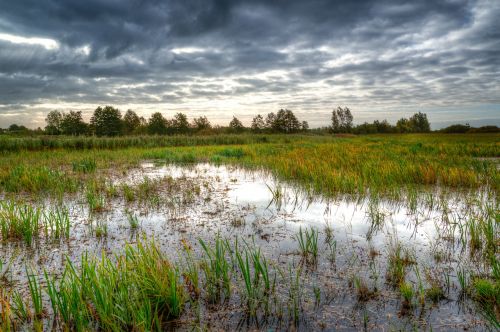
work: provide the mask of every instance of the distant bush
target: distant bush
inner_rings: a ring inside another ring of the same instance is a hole
[[[496,126],[484,126],[477,128],[472,127],[468,124],[464,125],[460,124],[454,124],[440,130],[439,131],[439,132],[446,133],[462,133],[460,134],[469,133],[498,133],[500,132],[500,128]]]
[[[439,131],[443,133],[466,133],[471,129],[470,125],[466,124],[466,125],[459,124],[455,124],[447,127],[440,130]]]
[[[469,133],[498,133],[500,132],[500,128],[496,126],[481,126],[483,127],[475,128],[471,128],[469,131]]]

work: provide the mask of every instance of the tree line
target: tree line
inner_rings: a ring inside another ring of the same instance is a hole
[[[337,107],[337,109],[333,110],[331,118],[331,126],[327,129],[334,133],[370,134],[381,133],[427,133],[431,131],[430,123],[425,113],[420,112],[416,113],[409,118],[402,118],[397,121],[396,125],[392,125],[386,120],[381,121],[376,120],[372,123],[365,122],[357,126],[353,126],[353,117],[349,107]]]
[[[82,113],[73,111],[66,113],[58,111],[52,111],[47,115],[45,132],[50,135],[85,135],[108,136],[143,134],[158,135],[190,134],[195,133],[201,134],[218,133],[239,133],[247,131],[260,132],[295,133],[308,130],[309,126],[306,121],[300,122],[292,111],[282,109],[276,113],[269,113],[265,120],[261,115],[257,115],[253,120],[250,128],[246,128],[238,118],[233,117],[226,127],[222,126],[212,125],[206,116],[195,117],[190,123],[186,114],[177,112],[171,119],[166,118],[159,112],[153,113],[148,120],[129,109],[123,117],[119,110],[111,106],[97,107],[88,124],[82,119]]]
[[[426,114],[421,112],[415,113],[410,118],[400,118],[394,126],[386,120],[376,120],[372,123],[367,122],[357,125],[353,125],[353,116],[351,110],[347,107],[338,107],[331,112],[330,125],[320,128],[310,129],[307,121],[300,121],[292,111],[287,109],[281,109],[277,112],[268,113],[265,117],[259,114],[253,118],[250,127],[245,127],[241,121],[234,116],[227,126],[212,125],[206,116],[197,117],[189,121],[187,115],[179,112],[169,119],[159,112],[154,113],[147,119],[128,109],[123,116],[120,110],[112,106],[98,106],[87,124],[84,120],[81,111],[75,111],[63,112],[56,110],[49,112],[45,120],[47,126],[43,129],[31,130],[23,126],[12,124],[8,129],[3,131],[7,133],[24,133],[77,136],[82,135],[111,136],[136,135],[168,135],[238,133],[248,132],[257,133],[283,133],[342,134],[410,133],[427,133],[431,131],[431,126]],[[476,128],[470,126],[457,124],[439,130],[439,132],[450,133],[499,132],[499,128],[495,126],[487,126]]]

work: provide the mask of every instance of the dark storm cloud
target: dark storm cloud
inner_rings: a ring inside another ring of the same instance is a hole
[[[315,117],[307,119],[313,122],[337,104],[346,104],[366,110],[371,107],[384,113],[412,103],[424,108],[453,105],[500,104],[500,3],[494,0],[400,1],[263,0],[259,1],[172,0],[167,1],[123,0],[0,0],[0,115],[25,114],[55,107],[65,108],[81,104],[84,109],[91,109],[91,104],[142,105],[147,109],[184,105],[185,109],[221,116],[225,109],[235,113],[233,102],[252,111],[272,111],[277,107],[290,107]],[[14,42],[8,36],[45,38],[57,42],[57,47],[48,47],[42,43]],[[228,105],[209,103],[215,101],[229,101]],[[243,108],[239,113],[248,119],[249,115]]]

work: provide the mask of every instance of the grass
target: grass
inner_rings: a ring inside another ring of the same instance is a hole
[[[69,213],[67,208],[61,207],[57,207],[54,209],[49,211],[45,214],[45,218],[47,225],[47,229],[49,233],[54,239],[65,238],[69,238],[70,234],[70,222]]]
[[[357,298],[359,302],[366,302],[373,298],[378,294],[375,290],[371,290],[364,279],[356,276],[355,278],[354,276],[353,283],[357,294]]]
[[[103,212],[105,209],[106,205],[105,196],[101,193],[97,191],[94,188],[90,187],[87,190],[86,195],[86,199],[89,209],[90,213]]]
[[[274,289],[274,283],[271,279],[267,260],[259,248],[252,247],[248,245],[242,250],[239,249],[237,241],[234,250],[236,259],[242,278],[244,286],[247,311],[249,315],[255,317],[257,314],[257,309],[262,303],[264,306],[265,315],[269,313],[269,297]]]
[[[79,161],[76,161],[72,163],[72,167],[74,172],[90,173],[94,172],[97,168],[96,162],[94,159],[86,158]]]
[[[432,185],[438,185],[454,188],[476,188],[487,185],[497,192],[500,188],[499,172],[493,162],[477,159],[481,157],[498,157],[498,135],[443,135],[437,134],[423,135],[413,134],[338,138],[326,137],[270,135],[266,136],[171,137],[161,138],[102,138],[50,138],[55,146],[50,152],[32,145],[31,138],[22,139],[12,138],[0,143],[7,146],[19,144],[17,148],[7,148],[0,162],[0,187],[7,192],[28,192],[41,193],[76,192],[93,173],[74,172],[64,165],[79,165],[86,161],[85,169],[92,168],[93,163],[101,169],[107,169],[114,165],[126,167],[145,159],[160,159],[170,162],[197,162],[217,159],[222,162],[236,163],[253,167],[266,167],[283,179],[296,181],[312,191],[332,196],[341,194],[362,195],[379,193],[397,198],[404,198],[405,193],[410,193],[417,188]],[[408,147],[418,143],[423,147],[413,154]],[[70,144],[72,140],[82,143],[85,147],[81,149],[76,148],[80,143]],[[223,144],[239,144],[222,148]],[[153,144],[148,143],[150,139],[158,142]]]
[[[70,232],[70,221],[69,214],[66,208],[57,206],[50,210],[45,211],[41,208],[28,203],[11,200],[0,202],[0,234],[3,241],[10,239],[19,240],[23,240],[28,246],[32,245],[34,241],[43,235],[47,238],[57,239],[64,238],[69,238]]]
[[[318,238],[319,234],[318,231],[311,227],[310,229],[305,229],[303,232],[301,226],[298,234],[296,234],[295,238],[298,243],[300,252],[302,256],[306,261],[311,262],[315,262],[318,256]]]
[[[96,326],[104,330],[121,330],[135,327],[140,330],[161,329],[167,321],[177,318],[183,312],[186,294],[182,286],[180,273],[160,251],[154,242],[147,242],[140,240],[136,246],[126,246],[123,254],[119,255],[114,259],[104,255],[100,259],[83,256],[81,267],[77,269],[69,260],[66,269],[61,280],[57,281],[46,272],[47,290],[54,315],[59,322],[68,329],[83,330],[91,329]]]
[[[10,239],[22,239],[27,245],[31,245],[36,237],[37,238],[42,228],[42,210],[29,204],[20,203],[13,201],[0,202],[0,230],[3,240]]]
[[[433,303],[436,303],[445,298],[445,296],[444,292],[442,288],[439,284],[435,283],[432,283],[430,287],[426,289],[425,290],[425,294],[426,298],[430,299]]]
[[[386,274],[386,278],[389,283],[396,287],[400,285],[405,281],[405,277],[407,272],[407,267],[415,263],[414,257],[408,249],[404,249],[398,241],[391,243],[389,247],[388,258],[389,259]]]
[[[218,237],[212,246],[199,239],[203,252],[202,258],[194,259],[189,245],[184,241],[185,264],[173,264],[159,249],[154,241],[139,237],[135,245],[126,245],[122,253],[111,255],[103,253],[100,257],[83,254],[77,267],[69,258],[61,276],[52,275],[45,270],[43,276],[45,282],[41,282],[32,269],[26,269],[29,291],[29,301],[18,292],[11,297],[0,291],[0,306],[4,328],[15,326],[13,320],[26,323],[47,319],[63,330],[97,330],[112,331],[125,330],[144,331],[165,329],[167,323],[180,317],[188,305],[195,306],[201,292],[205,294],[204,298],[212,304],[223,299],[228,302],[233,294],[230,284],[243,282],[237,292],[244,305],[247,316],[256,318],[260,312],[264,315],[282,315],[283,308],[275,296],[277,277],[283,273],[272,272],[268,261],[260,249],[253,244],[240,245],[238,241],[231,245],[228,240]],[[282,280],[287,286],[286,308],[291,322],[299,324],[303,307],[303,287],[300,269],[294,270],[290,266],[288,275]],[[44,301],[44,293],[49,298]]]
[[[498,244],[499,218],[497,201],[500,177],[495,163],[479,157],[499,157],[498,135],[395,135],[359,137],[245,136],[95,139],[91,138],[52,138],[46,142],[29,139],[1,140],[0,177],[0,233],[2,241],[19,241],[31,246],[41,238],[56,240],[70,238],[71,224],[68,210],[61,204],[50,210],[43,207],[39,200],[74,196],[86,204],[96,224],[92,225],[95,236],[104,238],[109,230],[98,214],[122,198],[130,212],[145,204],[155,207],[166,206],[171,212],[195,202],[203,190],[197,184],[167,178],[156,180],[145,178],[132,184],[111,185],[108,179],[122,176],[147,158],[170,163],[215,162],[267,169],[281,180],[289,180],[311,194],[320,193],[330,197],[362,201],[370,197],[367,216],[371,224],[370,235],[386,228],[392,216],[380,209],[395,200],[402,202],[410,214],[419,215],[422,207],[447,210],[443,234],[453,246],[471,255],[463,255],[479,264],[473,268],[459,268],[455,279],[448,276],[444,285],[422,282],[416,266],[414,275],[408,266],[415,265],[415,254],[397,242],[391,244],[387,253],[386,277],[395,292],[389,293],[402,298],[409,308],[414,300],[439,302],[445,295],[452,300],[454,282],[459,284],[471,301],[478,303],[490,321],[498,312],[498,283],[500,272]],[[217,236],[213,242],[200,240],[197,250],[185,248],[183,262],[175,263],[167,259],[154,243],[142,241],[113,256],[104,254],[99,258],[84,255],[74,264],[68,261],[64,274],[52,276],[47,270],[44,283],[33,275],[27,279],[27,293],[10,292],[0,286],[0,330],[14,327],[12,320],[55,320],[64,330],[142,330],[165,329],[170,322],[205,301],[209,310],[241,301],[243,312],[257,322],[265,315],[278,320],[287,315],[293,324],[299,324],[308,305],[321,302],[329,303],[329,290],[309,285],[307,280],[316,278],[315,270],[302,277],[301,266],[291,266],[285,274],[253,244],[232,242]],[[300,253],[307,263],[317,262],[319,255],[319,232],[313,228],[301,228],[295,236]],[[450,192],[461,194],[482,192],[476,200],[464,201],[467,218],[455,217],[453,207],[442,206]],[[337,242],[333,238],[333,227],[325,225],[325,236],[328,258],[334,263],[337,259]],[[353,280],[359,302],[368,301],[371,291],[362,278]],[[279,186],[270,189],[275,203],[285,202],[289,193]],[[136,214],[126,213],[129,229],[139,229],[140,222]],[[339,271],[343,273],[342,265],[349,253],[339,241]],[[377,276],[376,266],[381,262],[373,255],[370,267]],[[10,266],[1,257],[0,274]],[[452,263],[440,257],[433,264]],[[240,226],[242,219],[233,219],[233,226]],[[311,303],[306,294],[314,297]]]
[[[405,303],[406,303],[409,305],[410,305],[415,294],[415,292],[412,285],[410,283],[406,282],[402,282],[399,287],[399,291]]]
[[[128,211],[126,211],[127,219],[129,223],[131,229],[133,230],[137,229],[140,225],[140,222],[137,216],[134,214]]]
[[[227,298],[229,298],[231,294],[231,273],[228,248],[229,246],[228,242],[219,236],[217,236],[215,240],[215,245],[213,248],[200,239],[199,241],[205,253],[205,258],[201,267],[205,277],[205,285],[204,285],[207,295],[207,301],[210,303],[217,303],[221,301],[223,295]]]

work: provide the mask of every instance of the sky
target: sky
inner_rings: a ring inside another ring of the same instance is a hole
[[[386,119],[391,123],[419,111],[426,112],[434,129],[453,123],[469,123],[473,125],[500,125],[500,0],[420,0],[416,1],[310,0],[257,0],[253,1],[205,0],[0,0],[0,128],[16,123],[32,127],[43,127],[46,114],[51,110],[81,110],[87,120],[98,105],[114,105],[124,113],[128,108],[147,118],[154,112],[161,111],[167,118],[184,111],[190,118],[206,115],[212,123],[227,124],[234,115],[248,125],[255,114],[266,114],[284,108],[290,109],[302,120],[307,120],[311,127],[328,126],[332,109],[341,106],[350,107],[356,123]]]

